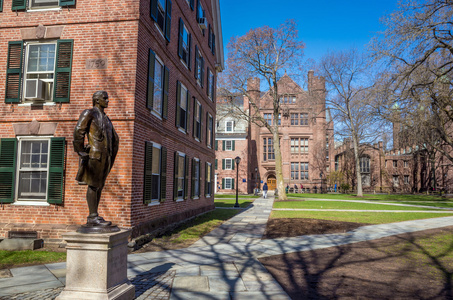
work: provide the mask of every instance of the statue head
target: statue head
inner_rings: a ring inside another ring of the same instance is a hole
[[[108,103],[108,93],[105,91],[96,91],[93,95],[92,99],[92,103],[94,107],[100,100],[107,100],[105,104],[105,107],[107,107]]]

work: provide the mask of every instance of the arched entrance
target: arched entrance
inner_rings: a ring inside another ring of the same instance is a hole
[[[270,190],[275,190],[276,188],[276,179],[275,175],[269,175],[267,179],[267,183],[269,191]]]

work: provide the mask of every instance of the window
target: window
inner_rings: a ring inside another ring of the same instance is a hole
[[[393,167],[396,168],[398,167],[398,161],[397,160],[393,160]]]
[[[188,164],[189,160],[188,156],[184,154],[179,152],[175,152],[174,165],[174,200],[181,201],[184,199],[187,199],[188,191],[188,178],[189,172]]]
[[[22,202],[45,202],[57,204],[61,204],[63,200],[63,178],[64,164],[65,142],[65,138],[23,137],[17,138],[5,138],[0,140],[0,162],[1,160],[0,173],[1,177],[0,200],[3,203],[11,203],[16,200]]]
[[[359,161],[360,172],[363,173],[370,173],[370,158],[368,157],[361,157]]]
[[[293,95],[283,95],[285,96],[280,96],[279,101],[280,99],[280,103],[289,104],[295,104],[296,102],[296,97]]]
[[[404,164],[404,168],[408,168],[409,166],[408,160],[407,162],[405,159]]]
[[[291,180],[298,180],[299,178],[299,163],[293,163],[292,161],[291,166]]]
[[[299,124],[299,120],[298,115],[300,114],[292,113],[291,116],[291,125],[296,126]]]
[[[172,5],[171,0],[151,0],[151,18],[155,21],[157,26],[162,32],[167,40],[170,41],[171,16],[171,11]]]
[[[202,30],[203,30],[203,35],[205,34],[204,31],[207,25],[206,22],[205,10],[204,10],[200,0],[197,0],[197,7],[196,16],[197,22]]]
[[[192,161],[192,198],[198,198],[200,195],[200,185],[201,179],[200,164],[200,160],[196,158],[193,158]]]
[[[404,175],[404,184],[409,184],[409,175]]]
[[[213,55],[215,54],[215,34],[213,32],[212,27],[209,23],[208,41],[209,48],[210,48]]]
[[[339,156],[337,156],[339,155],[335,156],[335,171],[338,171],[339,169]]]
[[[231,132],[233,132],[234,122],[235,121],[226,121],[225,124],[225,132],[233,133]]]
[[[207,128],[206,140],[207,142],[207,147],[212,148],[213,144],[214,137],[213,124],[213,118],[208,112],[207,115],[207,121],[208,119]]]
[[[291,113],[291,125],[295,126],[302,125],[300,126],[307,125],[308,125],[308,113]]]
[[[72,52],[73,40],[57,40],[59,41],[46,43],[30,42],[24,43],[23,41],[11,42],[8,43],[8,56],[6,80],[6,103],[18,103],[22,101],[35,102],[40,101],[69,102],[72,60]],[[24,77],[22,83],[22,73]]]
[[[281,123],[281,114],[279,114],[278,117],[278,124],[280,127]]]
[[[214,100],[215,83],[214,76],[210,69],[211,68],[207,68],[207,94],[210,100]]]
[[[298,153],[307,154],[308,152],[308,138],[291,138],[290,145],[292,154],[300,154]]]
[[[31,10],[44,9],[58,8],[62,6],[66,6],[73,5],[75,4],[75,0],[32,0],[28,1],[28,6],[26,1],[22,0],[23,1],[13,1],[12,10],[14,11],[27,9]],[[1,12],[1,7],[2,1],[0,1],[0,10]]]
[[[232,178],[223,178],[222,181],[222,189],[234,189],[234,179]]]
[[[181,18],[179,20],[179,31],[178,50],[178,54],[180,58],[189,69],[190,69],[191,39],[191,34],[189,34],[188,30]]]
[[[223,143],[223,150],[226,151],[234,151],[235,149],[235,141],[233,140],[224,140]]]
[[[301,179],[303,180],[307,180],[309,179],[308,174],[308,162],[302,162],[301,165]]]
[[[264,116],[265,123],[266,122],[270,125],[272,125],[272,114],[268,113],[265,113]]]
[[[167,118],[168,104],[169,78],[169,72],[168,68],[164,66],[163,62],[156,56],[154,52],[150,48],[149,55],[148,77],[147,98],[147,107],[153,112],[162,117],[166,119]]]
[[[190,94],[186,87],[183,85],[178,81],[177,86],[177,91],[176,122],[176,126],[182,130],[182,131],[186,132],[188,128],[188,114],[189,104]]]
[[[203,87],[204,81],[203,83],[204,73],[204,60],[198,47],[196,45],[195,47],[195,64],[194,73],[198,84],[202,87]]]
[[[207,162],[206,161],[205,170],[206,179],[205,186],[205,193],[206,197],[210,197],[213,193],[213,179],[212,164]]]
[[[223,168],[225,170],[234,170],[234,163],[233,159],[229,158],[227,158],[222,160]]]
[[[195,99],[194,100],[194,118],[193,131],[193,135],[197,140],[201,141],[201,135],[202,129],[201,131],[202,123],[202,116],[203,112],[201,104]]]
[[[400,186],[399,185],[399,176],[397,175],[393,175],[393,185],[396,187]]]
[[[194,11],[194,0],[186,0],[189,5],[192,11],[193,9]]]
[[[275,160],[275,156],[273,144],[273,139],[271,138],[264,138],[263,141],[263,152],[264,156],[263,159],[264,161],[269,160]]]
[[[156,204],[160,201],[164,201],[166,197],[166,184],[167,162],[167,149],[161,145],[151,142],[145,142],[145,159],[144,184],[144,188],[143,197],[144,204]]]

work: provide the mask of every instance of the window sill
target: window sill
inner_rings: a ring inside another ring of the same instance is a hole
[[[186,134],[188,133],[183,129],[180,127],[179,126],[178,130],[183,133]]]
[[[176,199],[176,202],[182,202],[185,200],[183,198],[180,198]]]
[[[151,114],[158,118],[158,119],[162,120],[162,118],[161,114],[160,114],[153,109],[151,110]]]
[[[199,196],[196,196],[191,199],[196,200],[200,199]]]
[[[54,7],[52,8],[44,8],[28,9],[27,11],[28,13],[32,12],[36,12],[53,11],[59,11],[63,9],[60,7]]]
[[[165,37],[162,31],[162,30],[158,25],[153,19],[150,20],[154,21],[154,24],[156,28],[162,37],[164,40],[165,38]]]
[[[160,205],[160,204],[159,200],[152,200],[152,202],[148,204],[148,208],[150,206],[155,206]]]
[[[19,107],[34,106],[38,106],[42,105],[47,106],[54,106],[57,104],[54,102],[30,102],[26,101],[28,102],[23,102],[18,104]]]
[[[193,138],[196,140],[194,141],[200,142],[200,139],[197,137]]]
[[[19,206],[50,206],[50,204],[46,202],[42,201],[31,201],[23,200],[19,200],[15,202],[10,205]]]
[[[180,61],[186,68],[187,69],[189,70],[187,63],[187,62],[180,58]]]

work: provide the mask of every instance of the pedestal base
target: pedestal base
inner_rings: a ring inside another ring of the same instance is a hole
[[[71,299],[102,300],[112,299],[125,300],[135,299],[135,287],[131,284],[127,278],[127,240],[131,230],[121,230],[121,232],[101,234],[83,234],[75,232],[64,234],[63,237],[67,242],[67,258],[66,287],[56,299],[61,300]]]

